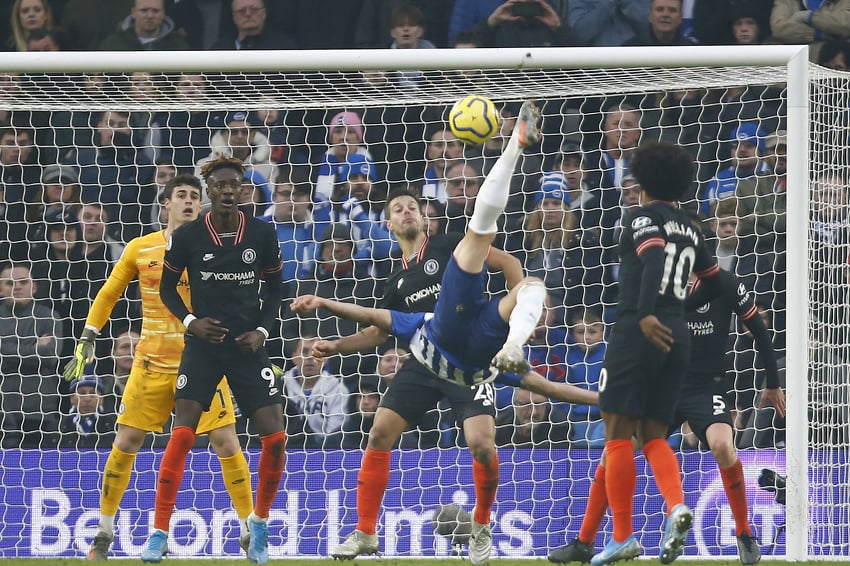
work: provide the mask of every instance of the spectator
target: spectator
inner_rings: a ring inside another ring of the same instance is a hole
[[[249,168],[245,172],[238,204],[240,210],[251,216],[258,217],[263,217],[271,203],[271,192],[268,181],[257,171]]]
[[[422,188],[422,197],[435,199],[442,204],[446,204],[446,170],[454,161],[463,158],[463,145],[449,129],[441,127],[428,136],[426,148],[426,167],[424,175],[424,182]]]
[[[287,443],[290,448],[294,446],[320,448],[332,447],[341,445],[341,432],[346,410],[348,391],[340,380],[323,367],[311,354],[312,345],[317,342],[318,338],[306,334],[297,340],[295,350],[292,357],[293,367],[283,376],[284,410],[287,417]]]
[[[850,70],[850,44],[845,40],[826,40],[818,53],[817,64],[831,69],[841,71],[846,71]]]
[[[711,207],[715,201],[725,198],[734,196],[739,189],[745,192],[752,192],[757,181],[757,173],[764,170],[760,162],[760,155],[765,154],[765,133],[753,122],[742,122],[731,132],[731,165],[718,172],[716,176],[707,183],[700,204],[700,212],[707,215],[711,213]]]
[[[224,122],[224,127],[214,134],[209,142],[211,149],[210,154],[196,163],[197,172],[205,163],[223,157],[234,157],[242,160],[245,166],[252,168],[266,179],[275,179],[277,175],[276,165],[271,161],[271,149],[268,138],[254,127],[249,120],[249,113],[242,111],[227,113]]]
[[[188,50],[189,46],[182,34],[176,31],[174,23],[170,17],[165,15],[164,0],[135,0],[129,14],[121,24],[118,31],[108,36],[101,42],[99,49],[103,51],[176,50]]]
[[[448,44],[454,46],[459,36],[463,33],[473,30],[478,23],[483,23],[501,6],[505,4],[504,0],[457,0],[451,12],[451,18],[449,24],[449,31]],[[568,11],[568,2],[561,0],[549,0],[548,4],[560,21],[567,21]],[[532,8],[548,15],[549,9],[541,7],[537,9]],[[528,47],[530,44],[516,45]],[[508,15],[513,18],[513,13]]]
[[[377,367],[377,374],[380,380],[380,385],[381,391],[385,391],[396,374],[406,360],[410,358],[410,352],[404,348],[397,346],[389,346],[380,356]]]
[[[35,296],[49,305],[55,316],[62,321],[62,334],[65,338],[59,349],[61,357],[71,354],[73,350],[74,322],[71,317],[72,313],[84,312],[89,301],[87,276],[82,254],[82,235],[77,216],[72,213],[53,209],[44,216],[44,248],[33,250],[32,254],[36,259],[32,264],[32,277],[35,284]],[[80,305],[74,308],[75,303]]]
[[[371,376],[362,376],[358,381],[356,390],[352,392],[342,432],[343,436],[342,447],[365,450],[368,439],[368,436],[374,421],[374,417],[380,402],[381,396],[378,379]]]
[[[166,227],[168,219],[168,214],[167,210],[164,206],[165,195],[164,190],[166,184],[177,175],[177,168],[169,162],[165,161],[158,161],[155,165],[155,175],[154,179],[157,197],[151,210],[151,215],[150,220],[151,226],[151,230],[156,231],[164,229]]]
[[[527,217],[524,231],[525,239],[520,255],[523,264],[529,275],[542,278],[552,301],[554,314],[553,323],[557,326],[565,326],[569,313],[579,308],[600,306],[602,287],[602,268],[598,239],[593,232],[581,230],[570,208],[566,179],[562,173],[551,172],[544,175],[534,209]]]
[[[50,4],[45,0],[16,0],[11,11],[12,36],[7,39],[8,46],[13,50],[20,51],[27,51],[27,39],[32,32],[39,29],[49,32],[53,30],[53,18]]]
[[[720,267],[743,278],[751,278],[754,272],[754,237],[751,232],[746,233],[739,229],[739,218],[736,211],[737,207],[734,199],[724,199],[715,203],[712,209],[713,213],[712,228],[716,237],[716,247],[715,254]]]
[[[310,294],[326,298],[352,302],[372,308],[375,304],[374,297],[381,295],[376,286],[377,281],[369,275],[368,265],[354,260],[354,244],[349,227],[344,224],[328,224],[321,236],[318,253],[318,260],[311,278],[298,281],[296,295]],[[284,337],[291,339],[304,334],[306,330],[303,325],[309,325],[309,329],[324,337],[347,336],[358,332],[358,324],[350,321],[339,319],[320,309],[313,320],[287,315],[284,324]],[[333,369],[334,373],[349,376],[356,374],[360,369],[360,355],[344,355]]]
[[[72,407],[70,413],[62,417],[59,427],[60,435],[59,448],[110,448],[115,438],[116,417],[114,410],[107,398],[107,394],[103,381],[93,375],[85,375],[79,380],[74,381],[71,385],[70,403]]]
[[[176,167],[189,167],[208,156],[211,151],[210,144],[216,132],[221,131],[224,120],[224,113],[197,109],[182,111],[173,111],[159,114],[155,120],[159,128],[155,136],[158,141],[156,148],[156,161],[171,162]],[[201,74],[183,73],[176,79],[174,96],[176,101],[191,108],[203,102],[207,95],[208,83],[206,78]]]
[[[744,14],[755,16],[759,30],[760,41],[770,36],[770,13],[773,6],[773,0],[695,0],[693,8],[693,34],[702,45],[722,45],[735,43],[733,35],[733,22],[739,17]]]
[[[467,223],[472,213],[481,182],[481,174],[472,163],[463,161],[455,161],[446,169],[446,200],[447,232],[465,233]],[[503,221],[504,215],[499,220]]]
[[[129,125],[129,113],[122,111],[105,111],[100,114],[96,127],[95,146],[76,148],[76,162],[80,166],[81,198],[84,203],[99,203],[106,209],[108,217],[113,223],[110,227],[112,234],[123,241],[139,236],[149,221],[156,196],[154,181],[155,169],[152,162],[144,153],[133,146],[132,131]]]
[[[569,444],[569,426],[563,412],[552,405],[546,397],[517,387],[514,391],[512,407],[499,413],[496,423],[496,445],[500,447],[523,448],[567,448]]]
[[[115,30],[131,11],[135,0],[68,0],[63,11],[60,26],[67,36],[68,44],[67,49],[75,51],[92,51],[97,50],[102,41]]]
[[[592,391],[598,391],[606,349],[604,338],[604,325],[601,318],[593,311],[587,310],[583,313],[579,313],[573,317],[566,363],[568,370],[566,382]],[[604,427],[599,408],[595,405],[572,404],[563,408],[567,411],[571,432],[571,438],[574,446],[590,448],[603,448],[605,443]]]
[[[60,39],[58,31],[48,31],[44,29],[34,29],[28,35],[26,41],[26,51],[33,52],[47,52],[60,51],[62,43]]]
[[[59,348],[62,338],[62,326],[50,309],[34,300],[38,285],[32,279],[30,267],[24,264],[7,264],[0,269],[0,369],[2,375],[0,382],[0,407],[2,411],[3,448],[18,447],[36,448],[49,440],[44,435],[57,432],[59,403],[57,392],[59,384],[58,375]]]
[[[371,159],[369,152],[363,144],[364,136],[364,130],[360,115],[349,110],[335,114],[331,119],[328,126],[327,141],[329,148],[324,154],[319,167],[315,190],[315,199],[330,200],[342,165],[348,160],[349,155],[356,153]]]
[[[4,186],[5,218],[8,239],[11,243],[11,255],[13,259],[22,260],[26,259],[26,202],[33,202],[33,192],[40,179],[40,169],[36,162],[37,153],[34,149],[32,142],[33,138],[30,129],[0,128],[0,180]]]
[[[271,161],[279,165],[306,165],[310,162],[306,145],[306,129],[302,122],[298,122],[298,114],[274,109],[262,109],[252,112],[249,116],[249,120],[256,130],[267,137],[271,150]]]
[[[651,0],[648,18],[650,24],[643,26],[642,30],[623,45],[668,46],[685,46],[697,44],[694,39],[683,34],[681,28],[683,15],[682,10],[683,0]]]
[[[765,152],[762,160],[766,170],[773,174],[758,176],[755,184],[740,184],[736,189],[735,195],[738,215],[747,227],[753,227],[759,240],[758,249],[765,251],[779,249],[784,250],[785,216],[785,203],[787,191],[786,169],[787,165],[787,135],[783,129],[768,136],[765,141]],[[780,247],[776,247],[779,241],[783,242]]]
[[[576,40],[566,18],[567,2],[553,1],[561,11],[563,16],[545,0],[528,0],[520,3],[512,0],[498,5],[490,14],[475,25],[473,32],[480,37],[482,47],[562,47],[576,45]],[[463,10],[463,4],[470,3],[470,0],[458,0],[455,10]],[[471,0],[471,3],[480,4],[491,3],[487,1]]]
[[[266,6],[264,0],[232,0],[232,19],[236,29],[235,36],[227,37],[223,36],[214,44],[213,49],[225,50],[259,49],[263,50],[294,49],[296,45],[292,38],[282,31],[266,26]]]
[[[423,38],[425,31],[423,27],[423,13],[418,7],[408,4],[404,4],[394,9],[391,18],[390,36],[394,39],[390,46],[391,49],[432,49],[436,47],[433,43]],[[396,72],[397,85],[401,88],[417,88],[422,78],[422,72],[409,70]]]
[[[569,7],[569,22],[579,44],[585,46],[619,46],[645,29],[651,0],[571,0]]]
[[[375,188],[376,175],[374,164],[362,154],[355,153],[349,155],[347,160],[340,169],[339,182],[332,198],[331,220],[350,226],[352,239],[356,244],[355,259],[372,262],[372,272],[388,274],[390,253],[394,245],[387,228],[383,213],[383,206],[385,195],[378,193]]]
[[[799,44],[808,43],[810,47],[810,59],[816,62],[824,40],[828,38],[842,40],[850,37],[850,0],[819,1],[815,2],[799,0],[774,0],[770,18],[771,31],[776,39],[787,44]]]
[[[311,199],[311,187],[306,177],[297,172],[293,172],[288,176],[279,176],[274,190],[271,222],[275,225],[280,245],[283,262],[282,277],[288,288],[288,295],[294,296],[296,279],[307,278],[313,275],[318,254],[317,245],[327,225],[326,221],[316,217],[313,212],[314,205]]]
[[[41,219],[50,211],[65,211],[76,212],[80,205],[80,188],[79,173],[76,167],[57,164],[53,164],[45,167],[42,172],[41,181],[41,196],[35,200],[40,203],[39,210]]]
[[[423,198],[420,205],[423,217],[425,221],[425,233],[430,237],[437,235],[446,233],[446,217],[444,205],[435,199],[429,198]]]
[[[567,182],[570,206],[571,210],[579,221],[583,204],[591,198],[590,189],[583,163],[583,153],[579,144],[572,142],[565,142],[555,156],[552,170],[562,172]]]
[[[763,12],[760,12],[759,7],[752,3],[746,2],[740,2],[735,4],[732,10],[732,31],[733,43],[739,45],[756,45],[761,44],[765,37],[764,29],[760,20]]]
[[[423,14],[422,26],[437,47],[449,47],[448,36],[448,23],[455,0],[366,0],[361,7],[357,21],[354,40],[354,47],[374,49],[385,47],[391,39],[387,32],[391,27],[391,20],[394,10],[401,6],[409,5],[420,9]]]
[[[104,388],[111,392],[119,399],[123,396],[124,391],[133,366],[133,359],[135,348],[141,337],[137,331],[129,329],[122,332],[115,337],[112,348],[111,358],[114,362],[113,376],[113,380],[105,380]]]

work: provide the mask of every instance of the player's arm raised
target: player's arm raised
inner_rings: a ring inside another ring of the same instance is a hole
[[[98,292],[88,313],[83,332],[75,347],[73,357],[66,365],[63,372],[64,379],[69,380],[78,379],[82,376],[85,366],[93,361],[95,338],[106,323],[120,297],[125,291],[130,282],[137,274],[136,258],[138,250],[132,241],[127,247],[111,272],[104,285]]]
[[[312,295],[303,295],[296,298],[291,305],[292,311],[298,314],[308,313],[323,308],[340,317],[361,323],[373,325],[385,333],[389,333],[392,329],[392,318],[389,310],[369,308],[350,303],[345,303]]]

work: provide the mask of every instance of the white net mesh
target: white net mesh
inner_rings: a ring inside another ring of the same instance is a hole
[[[238,155],[251,167],[244,196],[246,208],[278,225],[290,296],[307,292],[374,306],[396,255],[392,241],[374,230],[388,190],[410,186],[427,196],[431,231],[463,231],[468,216],[467,199],[500,152],[501,135],[484,147],[461,147],[445,129],[446,106],[473,92],[497,101],[509,122],[523,99],[535,98],[544,110],[543,144],[523,156],[513,178],[511,198],[498,243],[546,281],[553,307],[530,350],[534,365],[549,378],[596,388],[604,344],[574,347],[576,329],[615,319],[617,222],[634,197],[622,167],[638,140],[662,139],[684,145],[698,162],[698,180],[690,199],[722,237],[717,240],[720,262],[748,283],[769,319],[780,359],[785,349],[784,137],[786,106],[785,67],[634,68],[630,69],[252,73],[5,74],[0,82],[0,115],[10,126],[0,130],[0,161],[4,184],[2,257],[20,265],[2,280],[5,297],[32,278],[36,309],[6,308],[0,318],[3,361],[3,523],[0,545],[4,556],[85,554],[96,521],[98,473],[107,454],[87,450],[111,446],[111,413],[127,372],[132,338],[142,315],[136,290],[132,285],[99,338],[95,373],[106,384],[105,411],[95,426],[75,416],[66,384],[60,384],[57,369],[70,353],[89,306],[128,239],[160,228],[159,190],[173,173],[198,171],[198,164],[217,154]],[[813,303],[811,401],[814,484],[813,521],[847,525],[846,463],[839,467],[831,449],[847,448],[846,262],[847,258],[846,135],[847,95],[844,76],[817,74],[813,89],[813,195],[822,194],[811,221]],[[360,452],[365,443],[370,406],[393,376],[399,352],[390,344],[378,351],[332,360],[329,371],[340,378],[339,403],[317,433],[298,402],[291,404],[286,482],[273,511],[272,555],[325,554],[356,524],[355,491]],[[511,389],[497,392],[502,475],[493,533],[500,556],[542,555],[577,534],[601,441],[598,410],[546,402],[542,422],[532,429],[516,426]],[[379,528],[385,555],[448,555],[449,542],[434,534],[429,522],[438,503],[472,507],[471,461],[448,405],[440,404],[418,428],[403,435]],[[784,510],[755,485],[761,467],[783,470],[784,424],[769,409],[757,410],[764,370],[748,335],[733,328],[727,353],[753,523],[767,553],[784,554]],[[171,552],[186,555],[237,554],[228,501],[212,452],[197,450],[191,456]],[[696,539],[688,554],[735,555],[734,524],[712,455],[688,436],[671,440],[681,447],[687,500],[697,511]],[[115,555],[137,555],[151,519],[157,452],[141,455],[119,518]],[[320,313],[315,319],[297,319],[284,310],[280,329],[267,344],[272,358],[291,368],[299,336],[348,336],[357,327]],[[662,501],[645,470],[640,466],[637,529],[646,548],[658,543]],[[555,219],[539,210],[541,176],[560,171],[570,183],[570,212]],[[365,154],[375,165],[371,189],[343,185],[338,160],[347,153]],[[361,190],[366,225],[341,208],[342,190]],[[323,235],[331,219],[347,225],[328,235],[353,240],[351,265],[344,246],[328,245]],[[838,535],[823,531],[822,553],[846,553],[846,528]],[[259,447],[248,422],[239,426],[248,448]]]

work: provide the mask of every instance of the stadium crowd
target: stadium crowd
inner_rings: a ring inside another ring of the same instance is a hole
[[[358,326],[318,312],[314,318],[295,317],[287,307],[293,297],[307,293],[374,307],[400,251],[387,229],[382,204],[390,188],[408,187],[420,194],[429,235],[464,231],[480,185],[513,128],[518,104],[501,104],[501,131],[483,146],[464,146],[448,128],[443,106],[397,106],[319,110],[173,111],[4,111],[2,101],[33,89],[57,88],[56,77],[6,75],[0,77],[0,298],[2,447],[109,447],[141,317],[137,290],[131,286],[97,343],[98,361],[83,378],[69,385],[60,380],[58,369],[71,354],[91,303],[129,239],[164,227],[161,190],[177,173],[196,173],[207,161],[223,155],[241,159],[248,168],[241,192],[241,209],[274,225],[280,242],[286,293],[277,334],[269,337],[268,352],[286,372],[282,378],[290,447],[363,447],[381,394],[409,353],[391,341],[372,356],[346,355],[319,364],[307,354],[314,339],[354,334]],[[519,159],[497,245],[519,259],[528,273],[546,281],[549,304],[527,348],[533,367],[549,379],[597,389],[606,345],[606,332],[616,317],[620,217],[638,201],[628,163],[642,140],[674,141],[691,151],[699,167],[689,205],[714,243],[719,263],[753,288],[781,361],[784,352],[786,164],[784,86],[772,85],[542,101],[545,137],[538,149]],[[533,0],[524,16],[513,13],[514,1],[480,0],[399,1],[127,0],[18,0],[0,2],[8,14],[6,48],[17,51],[392,48],[810,43],[815,60],[826,67],[845,71],[850,60],[848,0],[803,3],[796,0],[571,0]],[[557,404],[533,394],[500,387],[497,442],[505,446],[601,447],[604,438],[598,408]],[[849,223],[846,171],[830,169],[813,173],[811,185],[815,301],[830,307],[830,321],[848,304],[835,285],[846,285]],[[778,447],[784,444],[784,423],[769,409],[757,409],[765,377],[750,334],[731,332],[728,365],[741,447]],[[196,102],[227,77],[186,73],[174,76],[134,73],[125,75],[68,75],[57,85],[102,101],[102,88],[115,86],[130,98],[163,89],[176,99]],[[463,445],[449,408],[441,403],[399,441],[402,448]],[[415,90],[434,77],[407,71],[392,73],[362,72],[358,80],[375,88]],[[250,422],[239,420],[243,443],[255,439]],[[688,434],[670,441],[694,447]],[[152,445],[163,447],[167,438],[153,434]],[[505,284],[494,275],[490,288],[503,289]]]

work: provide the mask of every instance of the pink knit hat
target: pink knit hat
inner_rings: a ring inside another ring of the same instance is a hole
[[[356,132],[361,142],[363,141],[364,132],[362,122],[360,117],[357,113],[349,111],[344,111],[333,116],[328,126],[328,133],[335,127],[342,126],[347,126]]]

